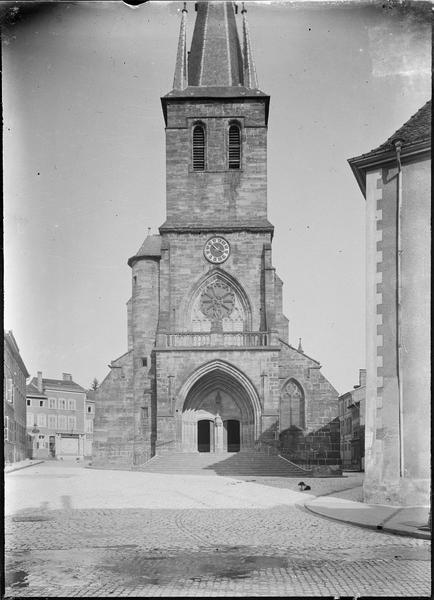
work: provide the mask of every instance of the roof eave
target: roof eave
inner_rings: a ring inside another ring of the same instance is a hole
[[[351,168],[364,197],[366,198],[366,172],[368,168],[389,163],[396,160],[396,153],[394,149],[386,149],[379,152],[373,151],[347,160]],[[401,161],[419,154],[423,154],[429,152],[431,147],[431,139],[426,139],[403,147],[401,154]]]
[[[152,260],[157,260],[157,261],[161,260],[161,255],[156,255],[144,254],[142,255],[135,255],[129,258],[127,262],[128,266],[132,267],[133,266],[135,262],[145,259]]]
[[[18,345],[13,335],[12,331],[4,332],[4,339],[11,349],[15,359],[18,363],[26,379],[30,377],[30,375],[25,365],[20,353]]]

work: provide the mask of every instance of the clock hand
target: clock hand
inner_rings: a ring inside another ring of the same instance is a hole
[[[223,250],[220,250],[213,242],[211,245],[216,251],[217,249],[217,252],[223,253]]]

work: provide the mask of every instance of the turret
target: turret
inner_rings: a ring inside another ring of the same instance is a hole
[[[251,48],[247,17],[247,10],[243,1],[242,5],[243,7],[241,12],[243,16],[243,72],[244,86],[248,88],[257,89],[258,87],[255,65]]]
[[[181,22],[176,63],[173,87],[174,90],[184,90],[187,86],[187,50],[186,41],[187,13],[186,2],[184,2],[184,6],[182,10]]]

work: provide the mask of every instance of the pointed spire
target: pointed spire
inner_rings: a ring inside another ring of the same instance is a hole
[[[302,341],[301,338],[299,338],[299,342],[298,349],[299,352],[304,353],[302,345]]]
[[[244,86],[253,89],[257,89],[258,85],[256,71],[251,48],[249,31],[247,19],[247,10],[243,1],[241,11],[243,19],[243,64]]]
[[[197,3],[197,15],[192,40],[188,68],[188,86],[229,87],[243,85],[243,63],[240,43],[236,23],[234,6],[233,2],[210,1]]]
[[[187,86],[187,58],[186,35],[187,13],[186,2],[184,2],[184,6],[182,10],[178,47],[174,79],[173,88],[177,90],[184,90]]]

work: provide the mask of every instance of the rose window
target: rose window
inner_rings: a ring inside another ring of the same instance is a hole
[[[235,301],[235,296],[233,290],[228,285],[221,281],[216,281],[205,288],[201,295],[200,304],[201,311],[206,317],[212,321],[219,321],[229,316],[233,312]]]

